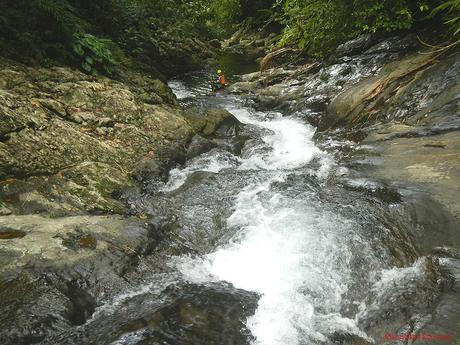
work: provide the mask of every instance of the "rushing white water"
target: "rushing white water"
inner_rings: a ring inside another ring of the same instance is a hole
[[[227,109],[235,115],[241,122],[256,125],[269,130],[272,133],[262,138],[265,144],[270,149],[259,152],[255,152],[242,162],[240,169],[263,169],[268,170],[291,169],[297,168],[302,166],[309,162],[314,158],[323,154],[314,144],[312,140],[314,133],[314,128],[297,119],[290,117],[283,117],[281,113],[273,112],[267,114],[259,112],[252,113],[248,110],[243,108],[229,107]]]
[[[160,190],[165,192],[174,190],[180,187],[186,180],[188,176],[197,171],[205,171],[217,173],[223,169],[237,166],[241,162],[239,158],[226,151],[212,150],[189,161],[186,167],[182,169],[176,168],[171,170],[169,174],[169,179],[165,186],[163,186]]]
[[[293,117],[283,117],[277,113],[263,113],[233,106],[228,108],[240,121],[270,130],[262,139],[262,143],[252,148],[250,154],[238,160],[240,170],[263,170],[271,172],[271,176],[248,186],[237,195],[233,213],[227,220],[227,226],[235,230],[236,234],[231,242],[203,258],[179,258],[177,265],[186,278],[195,282],[218,281],[228,281],[238,288],[257,292],[261,295],[256,312],[247,322],[247,326],[255,337],[257,345],[291,345],[325,341],[327,336],[336,331],[346,331],[364,336],[356,326],[354,321],[340,315],[342,296],[348,290],[345,282],[349,281],[351,252],[346,244],[348,238],[353,237],[353,224],[333,214],[304,198],[296,198],[274,190],[273,183],[285,181],[288,176],[317,157],[321,165],[316,176],[325,177],[334,161],[314,145],[312,138],[315,132],[312,127]],[[183,170],[173,172],[168,188],[177,188],[189,172],[198,170],[217,171],[223,167],[221,160],[217,155],[215,160],[193,162]]]
[[[183,169],[176,168],[171,170],[168,183],[160,190],[165,191],[171,191],[177,189],[185,182],[187,177],[196,171],[218,172],[226,168],[236,167],[241,170],[251,170],[255,169],[272,170],[294,169],[301,167],[316,157],[323,163],[317,173],[321,178],[326,176],[333,161],[313,143],[314,128],[295,118],[287,118],[276,112],[267,113],[257,112],[251,112],[247,109],[230,106],[226,108],[231,112],[243,123],[255,125],[267,129],[269,133],[262,138],[264,144],[255,147],[252,152],[242,159],[227,152],[212,150],[189,161]]]
[[[420,259],[408,267],[390,267],[404,257],[404,248],[395,247],[396,257],[387,248],[387,242],[398,241],[407,245],[407,237],[392,232],[403,223],[388,223],[384,207],[373,195],[380,192],[381,184],[364,179],[352,169],[339,166],[334,159],[334,152],[329,154],[321,150],[313,141],[315,129],[304,122],[305,114],[296,113],[285,116],[275,111],[261,112],[242,105],[251,101],[224,94],[211,95],[203,83],[198,88],[177,80],[170,83],[183,104],[195,107],[197,112],[209,106],[225,107],[247,126],[240,130],[235,142],[247,139],[238,157],[228,151],[231,142],[221,138],[215,140],[216,147],[190,160],[182,167],[171,170],[168,183],[154,183],[154,194],[147,193],[135,201],[138,207],[159,215],[158,219],[165,222],[165,241],[160,241],[159,263],[169,266],[147,279],[152,282],[113,298],[98,308],[86,325],[96,329],[108,324],[108,329],[124,332],[111,345],[131,345],[143,343],[195,343],[198,335],[201,343],[246,344],[248,331],[240,326],[243,321],[254,338],[252,345],[323,345],[358,337],[377,344],[384,331],[395,325],[392,313],[398,318],[412,308],[413,300],[426,301],[426,288],[433,290],[433,273],[425,270],[435,264],[431,259]],[[432,315],[419,313],[401,331],[418,332],[432,319]],[[355,147],[356,143],[334,140],[318,144],[328,148]],[[227,282],[237,288],[258,293],[257,305],[252,315],[256,294],[233,290]],[[341,72],[332,68],[328,72],[333,76]],[[366,190],[362,197],[354,190]],[[391,203],[391,213],[397,211]],[[409,252],[408,261],[414,256]]]
[[[284,179],[279,175],[268,181],[249,186],[239,194],[234,213],[227,221],[228,226],[242,228],[231,244],[211,254],[201,262],[183,262],[182,271],[192,280],[202,281],[207,279],[228,281],[238,288],[259,292],[261,296],[256,314],[248,320],[248,326],[257,340],[255,344],[299,344],[307,340],[325,341],[323,333],[329,333],[329,326],[334,324],[334,330],[341,330],[359,333],[352,320],[339,316],[342,294],[346,292],[346,286],[343,282],[348,281],[350,255],[345,246],[341,245],[340,236],[346,236],[350,230],[348,225],[333,220],[333,215],[315,209],[305,201],[292,199],[269,191],[272,183]]]
[[[172,89],[174,90],[174,94],[176,95],[177,99],[181,100],[184,99],[189,98],[194,96],[194,92],[184,86],[180,81],[176,80],[173,80],[168,82],[168,86]]]

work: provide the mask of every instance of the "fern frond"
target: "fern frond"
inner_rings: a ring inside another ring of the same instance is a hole
[[[69,35],[71,35],[78,31],[84,31],[84,29],[88,27],[88,23],[83,20],[78,14],[75,8],[66,0],[32,0],[31,6],[39,12],[53,20],[60,30]]]

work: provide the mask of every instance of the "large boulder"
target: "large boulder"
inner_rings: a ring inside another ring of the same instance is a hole
[[[119,212],[124,209],[115,197],[122,189],[131,186],[129,177],[139,162],[161,156],[159,159],[167,159],[163,153],[164,149],[175,145],[185,146],[193,134],[193,129],[179,108],[163,103],[161,99],[168,99],[170,105],[175,103],[171,91],[159,81],[145,79],[142,90],[136,90],[124,84],[102,77],[94,77],[66,68],[31,68],[5,60],[0,60],[0,179],[10,182],[0,184],[2,204],[12,213],[47,212],[58,215],[80,211]],[[158,104],[153,104],[142,94],[143,90],[156,90]],[[211,123],[206,131],[212,131],[213,127]]]
[[[375,173],[378,177],[407,182],[413,184],[424,185],[424,189],[428,191],[432,197],[452,213],[460,223],[460,201],[458,197],[460,193],[460,138],[457,131],[421,137],[417,133],[415,128],[406,126],[398,128],[390,126],[387,133],[373,133],[364,140],[365,145],[379,145],[384,164]],[[458,224],[443,224],[444,228]],[[404,134],[408,134],[406,138]]]
[[[2,311],[0,318],[0,335],[2,344],[28,344],[43,341],[53,334],[57,334],[71,327],[83,324],[93,313],[96,307],[103,299],[129,288],[129,284],[123,277],[134,265],[139,255],[153,245],[154,237],[150,236],[150,229],[140,220],[118,216],[81,216],[52,219],[37,215],[15,216],[0,217],[0,307]]]
[[[458,127],[458,121],[459,78],[458,69],[460,65],[459,53],[447,54],[441,56],[436,52],[427,51],[422,53],[417,52],[397,61],[385,65],[376,76],[367,78],[347,88],[333,99],[328,108],[327,113],[320,122],[320,129],[325,129],[346,124],[360,126],[367,122],[373,123],[380,121],[398,120],[410,123],[431,122],[431,126],[444,126],[444,130]]]
[[[198,133],[204,136],[209,136],[213,135],[226,133],[230,134],[235,133],[242,124],[235,116],[225,109],[212,108],[206,110],[203,114],[195,112],[190,112],[187,114],[185,116],[188,122],[196,133]]]
[[[47,213],[57,216],[78,214],[85,211],[114,213],[123,212],[124,206],[116,199],[122,190],[132,186],[130,176],[134,174],[140,180],[167,176],[167,171],[174,165],[185,161],[187,145],[195,134],[208,138],[229,137],[236,134],[241,124],[233,115],[223,109],[208,109],[204,113],[196,112],[185,114],[177,107],[172,106],[171,91],[159,81],[153,82],[149,79],[134,83],[143,87],[137,91],[133,88],[106,78],[89,76],[67,68],[33,69],[1,59],[0,80],[0,178],[9,182],[0,185],[0,199],[5,214]],[[156,90],[161,99],[169,99],[169,104],[155,104],[142,93],[150,88]]]
[[[169,170],[173,167],[186,161],[217,146],[226,146],[231,152],[238,153],[242,146],[241,139],[238,135],[243,125],[236,117],[225,109],[214,108],[210,108],[203,111],[191,110],[183,114],[184,118],[194,135],[185,145],[182,141],[173,142],[169,145],[158,150],[157,154],[140,161],[136,166],[134,174],[138,181],[151,183],[156,180],[167,180]]]
[[[348,41],[340,45],[336,48],[335,55],[337,57],[347,56],[363,52],[363,51],[371,46],[375,38],[370,34],[365,34],[360,36],[355,39]]]

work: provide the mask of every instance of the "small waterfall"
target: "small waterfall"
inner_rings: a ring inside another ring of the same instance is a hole
[[[203,258],[193,259],[186,257],[178,259],[179,270],[191,281],[201,283],[208,281],[228,281],[238,288],[259,293],[261,297],[256,312],[247,322],[248,328],[256,338],[255,344],[266,345],[299,344],[325,341],[327,336],[336,331],[353,333],[366,337],[356,326],[355,321],[340,314],[343,296],[347,290],[350,277],[352,249],[346,245],[359,239],[359,226],[327,209],[327,205],[315,204],[315,200],[309,200],[304,194],[294,195],[273,188],[274,184],[283,184],[290,175],[304,172],[303,168],[314,159],[320,162],[316,172],[328,171],[334,160],[313,143],[314,128],[294,117],[284,117],[278,113],[259,112],[233,105],[227,107],[241,122],[261,127],[269,130],[258,145],[253,146],[243,157],[234,159],[238,164],[231,167],[222,163],[222,157],[215,153],[213,161],[207,155],[208,165],[203,167],[201,159],[193,162],[182,170],[183,174],[198,169],[215,172],[223,168],[264,172],[258,182],[249,185],[239,192],[233,207],[234,211],[226,221],[227,227],[233,229],[234,235],[229,242]],[[168,184],[177,185],[177,181],[184,181],[183,175],[174,170]]]

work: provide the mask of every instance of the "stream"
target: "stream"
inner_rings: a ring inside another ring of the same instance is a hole
[[[433,305],[446,285],[437,260],[424,254],[423,235],[402,203],[400,193],[389,186],[352,173],[341,157],[346,150],[356,149],[355,144],[328,138],[316,139],[315,130],[300,112],[259,111],[253,103],[243,97],[222,93],[210,94],[208,86],[211,71],[202,71],[172,80],[169,84],[183,106],[200,110],[210,107],[225,108],[242,123],[236,136],[245,136],[244,145],[238,150],[229,149],[228,141],[221,140],[220,144],[171,170],[167,182],[154,182],[130,200],[133,207],[161,220],[165,235],[155,255],[140,264],[144,274],[142,283],[110,303],[98,307],[90,320],[80,327],[79,339],[91,339],[92,343],[119,345],[144,344],[230,344],[278,345],[383,343],[386,333],[418,332],[432,320]],[[74,343],[75,339],[68,338],[63,343]]]

